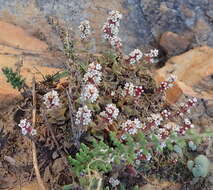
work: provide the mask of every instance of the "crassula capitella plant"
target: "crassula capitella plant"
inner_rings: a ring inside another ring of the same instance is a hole
[[[175,108],[169,105],[165,100],[165,93],[167,89],[174,87],[176,78],[173,74],[163,82],[158,85],[153,79],[152,74],[149,70],[150,66],[157,62],[158,50],[154,49],[149,52],[143,52],[139,49],[135,49],[126,56],[122,52],[122,45],[121,40],[118,36],[119,28],[119,23],[122,17],[120,12],[112,11],[103,28],[104,38],[110,42],[112,49],[101,57],[96,57],[90,62],[84,65],[84,70],[81,82],[81,91],[73,95],[77,97],[76,106],[82,109],[86,106],[89,110],[89,116],[82,117],[82,123],[86,120],[91,122],[87,122],[87,130],[98,139],[101,139],[99,148],[99,142],[87,149],[84,144],[81,150],[80,148],[80,153],[73,157],[70,157],[70,163],[74,170],[77,169],[77,176],[86,180],[80,184],[87,186],[88,179],[92,176],[97,179],[97,184],[101,181],[107,186],[113,188],[121,185],[119,174],[120,171],[128,171],[134,177],[140,175],[139,168],[145,164],[152,165],[157,156],[164,155],[164,150],[168,151],[172,154],[176,151],[177,147],[182,150],[186,148],[186,144],[191,138],[182,138],[195,127],[187,117],[187,115],[192,107],[196,105],[197,99],[192,97]],[[169,156],[166,158],[169,160],[168,164],[175,164],[182,159],[182,155],[177,154],[177,157]],[[96,157],[98,163],[91,169],[89,164]],[[113,175],[113,167],[120,165],[121,170]],[[105,137],[113,132],[114,136],[110,135],[111,139],[115,144],[108,147],[112,142]],[[86,165],[80,164],[84,160],[89,163]],[[131,154],[125,154],[125,150],[130,150]],[[100,148],[106,145],[106,149]],[[95,157],[92,156],[94,150]],[[90,174],[90,169],[94,170]],[[126,186],[127,189],[129,184],[125,184]],[[89,153],[85,154],[84,150]],[[106,174],[110,177],[103,176]]]
[[[145,173],[149,174],[152,168],[159,167],[166,165],[176,164],[183,159],[182,155],[174,153],[186,148],[186,144],[192,140],[188,134],[194,126],[187,115],[192,107],[196,105],[198,99],[191,97],[185,102],[175,107],[170,105],[166,102],[165,93],[168,88],[174,88],[176,77],[172,75],[159,84],[156,84],[151,71],[158,59],[157,59],[159,52],[155,49],[145,52],[140,49],[133,49],[127,56],[123,53],[121,40],[118,36],[120,23],[123,15],[117,11],[111,11],[109,17],[103,27],[103,32],[104,38],[108,41],[111,46],[110,50],[105,52],[101,55],[89,55],[89,59],[82,61],[74,52],[72,41],[65,31],[61,37],[64,44],[64,52],[68,59],[66,66],[66,70],[55,75],[36,85],[39,103],[36,107],[42,115],[39,122],[51,127],[57,132],[58,128],[62,133],[63,138],[59,139],[59,143],[67,145],[64,148],[65,152],[70,154],[68,159],[74,179],[76,179],[75,183],[79,183],[81,187],[88,187],[88,189],[115,188],[122,187],[128,189],[132,189],[136,184],[138,178],[142,180]],[[18,126],[21,127],[23,135],[31,135],[35,136],[34,140],[43,142],[45,138],[39,130],[46,130],[41,128],[33,129],[27,119],[23,118]],[[89,40],[91,34],[91,29],[89,21],[81,21],[79,28],[82,41]],[[67,81],[60,85],[59,79],[68,75]],[[128,173],[131,177],[125,180],[121,180],[124,173]],[[87,144],[81,142],[85,135],[88,137]],[[162,163],[157,159],[161,156],[167,160]],[[66,189],[72,189],[72,186],[66,186]],[[147,172],[143,169],[148,166]],[[73,149],[78,150],[73,154]]]

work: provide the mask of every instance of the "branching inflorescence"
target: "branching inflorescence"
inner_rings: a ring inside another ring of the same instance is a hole
[[[22,134],[24,135],[28,135],[26,134],[31,135],[32,135],[32,136],[37,134],[36,130],[32,128],[31,124],[28,120],[27,122],[27,119],[22,119],[18,125],[21,129],[22,130]]]
[[[84,76],[83,81],[84,79],[84,84],[83,89],[81,93],[81,97],[80,98],[82,102],[86,102],[87,101],[93,103],[96,101],[99,95],[98,85],[100,84],[102,75],[101,68],[102,68],[100,64],[96,63],[91,63],[88,68],[88,70],[86,74]]]
[[[143,53],[138,49],[136,49],[131,52],[126,60],[127,63],[130,64],[135,64],[140,61],[143,56]]]
[[[116,48],[121,48],[122,45],[121,40],[118,36],[119,31],[120,21],[122,18],[122,14],[120,12],[116,11],[112,11],[108,14],[110,15],[107,20],[103,27],[104,38],[109,41],[112,46]]]
[[[58,94],[58,92],[54,90],[51,91],[47,93],[43,96],[44,103],[48,109],[56,108],[56,107],[60,106],[60,100]]]
[[[116,119],[117,119],[119,112],[119,111],[115,104],[110,104],[106,105],[106,109],[105,107],[106,110],[100,113],[100,116],[105,120],[111,124],[115,118]]]
[[[84,20],[86,21],[82,21],[79,26],[80,34],[81,39],[83,40],[88,39],[88,38],[91,34],[91,29],[90,24],[88,20]]]

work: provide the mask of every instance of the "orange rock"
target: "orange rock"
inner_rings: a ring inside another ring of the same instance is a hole
[[[166,100],[170,103],[175,103],[178,98],[179,100],[179,98],[182,94],[182,90],[175,81],[174,86],[174,87],[167,89],[165,94],[166,96]],[[165,81],[166,78],[165,78],[157,72],[155,75],[155,79],[157,82],[159,84],[164,81]]]
[[[178,56],[173,57],[167,61],[166,65],[162,68],[157,71],[156,78],[157,81],[160,82],[165,78],[172,74],[176,75],[177,79],[176,86],[167,91],[167,97],[168,101],[173,103],[178,100],[182,93],[192,96],[200,98],[209,99],[213,99],[213,93],[211,85],[210,83],[209,87],[204,87],[202,81],[209,77],[213,75],[213,48],[205,46],[202,47],[198,47]]]
[[[20,68],[20,72],[22,76],[26,79],[26,83],[30,86],[32,79],[34,73],[37,80],[42,80],[42,75],[38,71],[38,70],[44,75],[50,74],[54,74],[56,72],[60,69],[45,67],[42,65],[45,63],[53,64],[51,63],[56,61],[56,58],[52,57],[51,52],[47,52],[48,45],[45,43],[29,35],[26,31],[19,27],[5,22],[0,21],[0,29],[1,27],[0,34],[0,83],[1,81],[0,90],[0,108],[2,108],[10,102],[20,98],[20,93],[16,90],[11,87],[6,81],[6,79],[1,70],[4,67],[11,67],[15,71],[17,67]]]
[[[38,184],[35,182],[31,182],[33,183],[25,184],[21,185],[21,189],[24,190],[39,190],[40,189]],[[17,187],[10,190],[19,190],[20,188],[20,186]]]
[[[21,49],[29,50],[34,51],[43,51],[47,49],[48,48],[47,44],[39,40],[34,37],[30,36],[26,31],[19,27],[12,24],[0,21],[0,29],[1,27],[0,34],[0,44],[16,47],[16,48]]]
[[[165,50],[168,55],[176,55],[180,53],[185,51],[188,47],[190,43],[190,40],[186,38],[188,37],[178,35],[178,34],[171,32],[166,32],[161,36],[160,41],[160,46]]]

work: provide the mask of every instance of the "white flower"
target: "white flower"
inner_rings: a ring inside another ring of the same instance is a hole
[[[99,114],[110,122],[108,123],[112,123],[114,118],[115,119],[116,119],[119,113],[119,111],[115,104],[108,104],[105,109],[107,110],[102,112]]]
[[[150,57],[157,57],[159,54],[159,50],[155,49],[151,49],[150,52]]]
[[[166,109],[162,111],[161,114],[163,117],[168,118],[171,114],[171,112],[170,112]]]
[[[132,120],[128,120],[124,123],[121,125],[121,127],[123,130],[131,135],[132,135],[136,134],[139,128],[142,128],[142,125],[140,121],[136,118],[136,120],[135,118],[132,122]]]
[[[78,125],[82,124],[83,125],[87,125],[91,122],[91,118],[92,114],[91,113],[91,109],[90,111],[86,105],[83,107],[79,108],[77,113],[76,116],[75,124]]]
[[[83,102],[88,100],[88,101],[92,103],[96,101],[99,95],[99,92],[96,86],[92,84],[88,84],[85,86],[84,87],[82,91],[81,96],[80,98],[82,102],[83,100]]]
[[[84,39],[88,38],[91,33],[89,21],[87,20],[83,21],[80,23],[79,29],[81,33],[80,34],[81,39]]]
[[[34,129],[32,129],[31,134],[32,135],[36,135],[37,133],[38,132]]]
[[[113,20],[111,21],[116,22],[121,19],[122,19],[122,15],[119,11],[115,11],[113,10],[108,14],[110,15],[108,19]]]
[[[160,146],[162,149],[166,147],[166,143],[165,142],[161,142],[160,145]]]
[[[131,83],[126,83],[124,87],[124,90],[122,92],[122,96],[126,96],[131,95],[129,96],[134,96],[134,88],[135,88],[134,84],[130,82]]]
[[[60,105],[60,100],[58,96],[58,93],[54,90],[53,90],[49,92],[44,95],[43,100],[44,98],[44,103],[48,109],[52,108],[57,107]]]
[[[93,63],[90,63],[88,67],[88,71],[86,72],[90,72],[94,70],[99,71],[101,71],[102,67],[100,64],[92,62]]]
[[[161,115],[162,114],[157,113],[159,114],[151,114],[151,117],[157,127],[158,126],[162,123],[160,122],[163,121],[163,119]]]
[[[115,187],[119,185],[120,183],[121,182],[117,179],[115,179],[111,177],[109,180],[109,183],[113,186],[111,187]]]
[[[94,84],[99,85],[101,80],[102,74],[102,73],[96,70],[90,70],[90,72],[88,72],[85,74],[83,79],[85,83],[89,82]]]
[[[185,117],[184,122],[186,125],[191,125],[191,121],[187,118],[186,119]]]
[[[108,39],[110,43],[113,47],[120,48],[122,46],[121,41],[121,39],[117,36],[119,32],[120,20],[122,18],[122,14],[119,13],[121,12],[116,11],[112,11],[108,14],[110,15],[107,20],[108,21],[104,24],[103,29],[104,37],[107,41]]]
[[[32,128],[31,123],[26,120],[28,119],[22,119],[18,125],[21,129],[22,130],[22,134],[25,135],[29,134],[28,133],[32,135],[36,135],[37,133],[37,131],[36,130]]]
[[[120,38],[116,36],[110,38],[110,42],[111,46],[117,47],[118,48],[122,46],[122,43]]]
[[[149,161],[150,161],[152,157],[150,153],[149,152],[146,156],[146,160]]]
[[[130,64],[135,64],[136,63],[142,58],[143,54],[139,49],[137,49],[133,50],[129,55],[129,58],[128,59]]]
[[[111,91],[111,95],[110,93],[111,96],[115,96],[115,91]]]

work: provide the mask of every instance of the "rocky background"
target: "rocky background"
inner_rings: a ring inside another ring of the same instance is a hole
[[[0,0],[0,68],[7,66],[15,68],[21,66],[21,74],[24,75],[29,84],[32,77],[32,73],[36,74],[37,79],[41,79],[40,71],[44,74],[49,74],[58,71],[58,68],[62,68],[65,59],[62,52],[62,46],[57,33],[50,24],[50,19],[56,19],[60,24],[72,30],[72,35],[75,40],[79,39],[78,32],[78,26],[80,22],[86,19],[90,20],[93,30],[93,34],[89,49],[90,52],[98,53],[103,45],[104,41],[102,37],[101,30],[110,10],[119,10],[124,15],[121,23],[120,36],[124,45],[124,51],[128,53],[135,48],[140,48],[145,49],[151,47],[156,47],[160,49],[162,60],[164,67],[156,71],[156,80],[159,82],[172,73],[177,75],[178,81],[175,89],[169,90],[167,95],[168,101],[174,103],[181,100],[182,94],[199,97],[201,107],[198,114],[206,115],[202,125],[206,124],[206,116],[210,122],[208,125],[212,125],[213,109],[213,4],[213,0],[108,0],[106,1],[100,0]],[[0,72],[0,108],[5,108],[12,101],[18,98],[18,93],[9,87],[5,80],[4,76]],[[195,118],[199,124],[202,120],[196,115]],[[166,63],[163,62],[168,59]]]
[[[140,48],[145,49],[151,47],[156,47],[160,49],[163,61],[169,59],[163,68],[157,71],[156,80],[160,81],[168,75],[172,73],[178,75],[178,83],[175,90],[170,90],[167,95],[169,101],[173,103],[179,100],[182,94],[192,95],[200,98],[203,105],[202,112],[213,118],[213,49],[211,48],[213,45],[213,0],[109,0],[105,1],[99,0],[9,0],[0,0],[0,68],[7,66],[14,67],[21,66],[21,72],[27,79],[30,83],[32,77],[32,73],[35,73],[37,78],[41,79],[40,71],[44,74],[49,74],[54,72],[63,67],[64,57],[62,51],[62,45],[57,33],[50,24],[50,19],[56,19],[60,24],[72,30],[74,39],[78,41],[78,26],[80,22],[86,19],[90,20],[93,30],[93,36],[89,48],[90,52],[98,53],[103,45],[104,41],[102,37],[101,30],[110,10],[119,10],[124,15],[121,23],[120,36],[124,45],[124,51],[128,53],[135,48]],[[0,88],[1,108],[5,107],[12,100],[18,97],[18,93],[9,87],[1,73],[0,78],[1,84]]]

